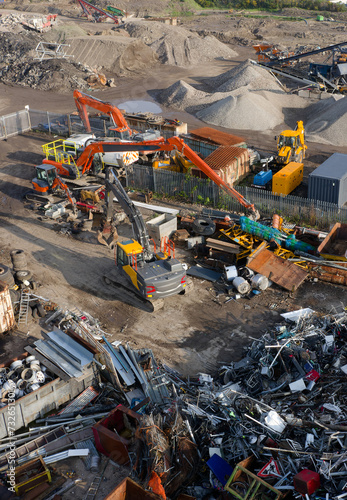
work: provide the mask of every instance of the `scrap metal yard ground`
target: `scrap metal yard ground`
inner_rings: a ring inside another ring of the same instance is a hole
[[[103,283],[102,275],[114,265],[113,252],[96,242],[82,241],[54,232],[51,224],[39,219],[39,215],[22,201],[23,192],[29,188],[35,165],[39,164],[41,159],[41,145],[46,140],[43,136],[30,134],[23,136],[15,137],[1,143],[0,194],[0,261],[10,266],[10,250],[17,248],[24,249],[28,259],[28,267],[41,285],[37,293],[55,302],[61,307],[77,307],[90,313],[101,321],[106,331],[112,334],[112,339],[128,341],[134,346],[152,348],[157,358],[186,374],[209,371],[219,367],[221,363],[237,359],[242,353],[242,346],[249,343],[249,337],[258,337],[271,325],[281,320],[279,313],[302,307],[308,307],[327,313],[333,306],[339,309],[347,304],[347,294],[345,289],[335,286],[308,282],[303,284],[293,297],[276,286],[249,301],[245,300],[233,301],[220,305],[213,301],[215,297],[208,282],[194,281],[194,288],[189,294],[167,298],[163,309],[153,313],[149,313],[120,301],[117,293]],[[41,335],[43,325],[32,319],[27,329],[15,332],[1,341],[1,361],[21,354],[25,346]],[[120,234],[129,235],[129,225],[121,225]]]
[[[113,252],[95,242],[83,242],[56,232],[22,201],[22,195],[30,186],[35,166],[42,162],[42,145],[52,139],[32,133],[0,142],[0,262],[10,266],[10,251],[17,248],[25,250],[28,260],[28,267],[41,285],[38,294],[55,302],[61,307],[75,306],[97,317],[114,339],[130,342],[132,346],[152,348],[158,359],[186,374],[209,371],[241,356],[242,346],[249,343],[249,337],[259,337],[266,328],[281,320],[280,313],[302,307],[308,307],[327,313],[333,307],[340,308],[347,305],[347,294],[345,288],[319,283],[305,282],[293,297],[280,288],[273,287],[251,300],[230,301],[222,306],[213,301],[215,297],[208,282],[194,281],[194,289],[188,294],[165,299],[164,308],[151,314],[118,300],[118,295],[103,283],[102,275],[114,265]],[[137,99],[151,100],[147,91],[166,88],[180,78],[197,83],[202,76],[214,76],[253,55],[251,47],[236,46],[238,57],[233,61],[218,61],[207,65],[190,68],[164,66],[153,68],[147,76],[119,79],[116,88],[92,93],[97,97],[117,103]],[[0,84],[0,115],[23,109],[26,104],[33,109],[61,112],[71,112],[75,110],[72,96]],[[0,341],[0,361],[22,354],[25,346],[41,335],[43,324],[33,320],[28,325],[28,330],[17,331]],[[314,168],[335,151],[347,153],[347,149],[309,143],[306,166]],[[258,132],[232,130],[231,132],[245,137],[250,145],[272,152],[275,146],[273,135],[265,135]],[[187,121],[191,130],[204,124],[186,113],[163,109],[163,116]],[[122,226],[120,233],[130,231]],[[217,21],[213,16],[213,30]]]

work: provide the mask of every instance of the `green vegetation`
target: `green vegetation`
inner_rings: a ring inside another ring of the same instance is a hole
[[[277,11],[286,8],[292,8],[294,7],[307,10],[335,12],[343,12],[347,10],[345,4],[335,3],[331,3],[326,0],[195,0],[202,8],[227,9],[231,10],[236,9],[258,10],[267,11]]]

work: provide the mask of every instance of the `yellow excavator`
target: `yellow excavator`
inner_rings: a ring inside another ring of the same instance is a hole
[[[305,156],[305,152],[307,148],[305,142],[303,121],[297,121],[297,124],[295,130],[286,130],[281,133],[277,138],[277,155],[275,159],[277,164],[286,165],[292,161],[302,163]]]

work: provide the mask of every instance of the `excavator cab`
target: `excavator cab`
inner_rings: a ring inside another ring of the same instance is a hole
[[[130,140],[130,131],[127,129],[122,129],[111,127],[109,127],[108,130],[108,136],[122,140]]]
[[[133,284],[136,288],[140,290],[140,285],[138,281],[138,275],[137,271],[139,267],[143,267],[145,261],[144,260],[143,249],[141,245],[136,241],[132,239],[120,242],[117,242],[116,249],[116,263],[117,267],[123,270],[128,276],[131,280]]]
[[[48,193],[51,189],[57,177],[57,171],[55,167],[49,164],[45,165],[43,164],[36,167],[36,177],[32,181],[33,189],[38,193]]]

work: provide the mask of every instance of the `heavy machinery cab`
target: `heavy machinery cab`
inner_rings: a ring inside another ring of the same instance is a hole
[[[280,135],[278,139],[278,146],[279,150],[283,147],[297,148],[297,138],[293,135]]]
[[[36,167],[36,177],[32,181],[33,187],[35,191],[42,193],[46,193],[51,189],[53,184],[56,179],[57,175],[56,168],[49,164],[45,165],[43,164]]]
[[[113,138],[117,138],[121,140],[130,140],[130,131],[126,129],[124,130],[118,129],[120,128],[109,127],[108,130],[108,136]]]
[[[140,267],[144,264],[143,248],[139,243],[132,239],[117,243],[116,264],[122,268],[129,265],[134,268]]]

